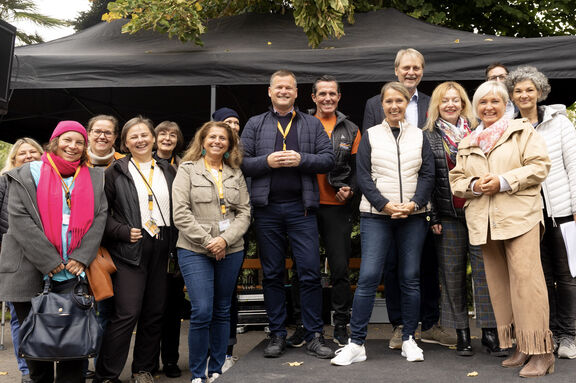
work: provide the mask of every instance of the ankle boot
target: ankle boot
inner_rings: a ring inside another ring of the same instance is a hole
[[[516,349],[515,353],[509,358],[508,358],[501,362],[502,367],[511,368],[520,367],[522,366],[528,361],[529,357],[528,355],[521,352],[517,349]]]
[[[470,356],[474,355],[471,344],[470,329],[466,328],[467,329],[456,329],[457,339],[456,354],[460,356]]]
[[[529,361],[520,372],[518,376],[527,378],[530,377],[537,377],[546,375],[554,373],[555,361],[554,354],[550,353],[548,354],[534,355],[530,357]]]
[[[510,350],[506,349],[499,348],[499,341],[497,331],[495,328],[482,328],[482,337],[481,342],[483,346],[485,346],[488,353],[493,356],[501,357],[508,356]]]

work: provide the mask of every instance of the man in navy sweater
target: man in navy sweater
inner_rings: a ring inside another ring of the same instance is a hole
[[[319,239],[315,211],[319,205],[319,195],[316,174],[329,172],[334,164],[334,155],[330,141],[319,120],[293,107],[297,96],[297,85],[295,76],[292,72],[281,70],[272,74],[268,91],[272,106],[269,111],[249,119],[240,138],[245,151],[242,169],[245,175],[251,178],[250,195],[253,208],[254,226],[260,251],[260,256],[263,272],[263,289],[270,330],[270,340],[264,351],[264,357],[279,357],[285,351],[287,334],[285,326],[286,315],[284,279],[286,249],[289,242],[297,265],[302,309],[302,320],[306,333],[306,352],[320,358],[331,358],[332,350],[324,344],[322,313],[322,293],[320,273]]]

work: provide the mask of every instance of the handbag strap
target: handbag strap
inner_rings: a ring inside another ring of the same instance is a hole
[[[44,285],[42,294],[48,294],[51,290],[51,286],[52,278],[48,276],[44,281]]]

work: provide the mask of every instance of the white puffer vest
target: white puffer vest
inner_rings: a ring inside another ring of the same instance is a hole
[[[572,216],[576,211],[576,130],[566,115],[566,109],[564,105],[543,106],[544,114],[542,123],[537,126],[536,130],[545,140],[551,162],[551,167],[548,176],[542,184],[542,189],[545,199],[547,213],[550,218]]]
[[[422,162],[423,131],[405,122],[400,125],[400,133],[396,140],[388,124],[384,122],[367,130],[371,147],[371,174],[377,188],[384,197],[395,203],[409,202],[416,192],[418,175]],[[363,196],[360,205],[360,211],[368,213],[386,215],[386,213],[380,212],[373,208],[369,201]],[[425,212],[425,206],[420,209],[412,214]]]

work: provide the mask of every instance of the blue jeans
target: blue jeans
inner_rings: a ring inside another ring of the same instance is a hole
[[[320,272],[319,239],[316,214],[305,210],[302,202],[288,202],[286,203],[270,203],[267,207],[254,207],[254,226],[260,251],[260,258],[263,271],[263,285],[265,302],[269,323],[269,327],[272,334],[285,337],[287,333],[285,327],[286,314],[285,277],[285,260],[289,239],[298,272],[303,327],[308,331],[306,340],[310,340],[314,333],[319,333],[323,331],[323,323],[321,315],[322,305],[322,292]]]
[[[402,339],[408,341],[409,335],[413,335],[418,325],[420,306],[420,265],[422,249],[428,228],[428,224],[423,214],[416,214],[404,219],[392,219],[388,216],[362,216],[360,222],[362,257],[358,284],[354,297],[351,321],[351,341],[357,344],[364,344],[367,333],[367,328],[372,311],[376,292],[382,277],[387,255],[396,253],[398,258],[398,273],[400,282],[401,298],[401,310],[404,325]],[[397,247],[394,252],[392,246]]]
[[[10,312],[11,318],[10,322],[11,330],[11,335],[13,343],[14,351],[17,361],[18,367],[22,375],[28,375],[29,373],[28,367],[25,360],[18,356],[19,342],[19,330],[20,328],[16,312],[11,302],[7,302]]]
[[[205,378],[205,373],[208,357],[208,374],[220,373],[225,360],[230,330],[230,309],[232,296],[239,271],[243,261],[243,251],[227,254],[225,258],[219,261],[206,255],[179,248],[178,253],[178,261],[190,299],[191,309],[189,335],[189,367],[193,378]]]

